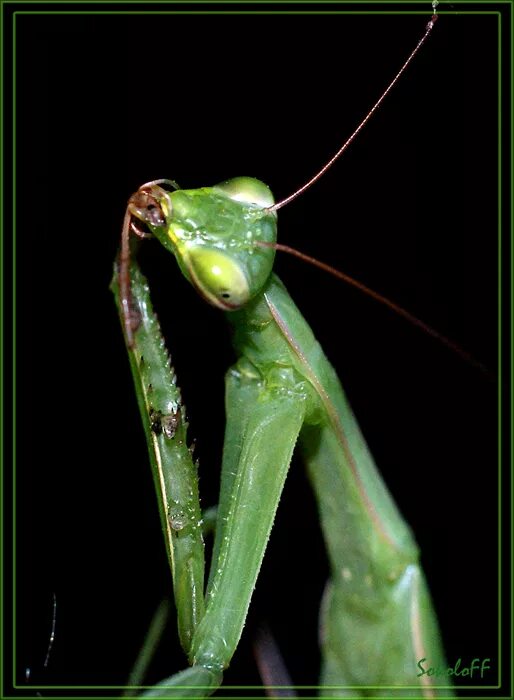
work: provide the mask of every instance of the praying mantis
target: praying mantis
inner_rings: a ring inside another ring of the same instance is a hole
[[[182,297],[173,296],[170,302],[172,308],[174,313],[173,316],[174,320],[171,324],[169,320],[168,323],[171,327],[173,334],[173,329],[175,326],[175,321],[179,312],[177,308],[181,305],[182,301]],[[282,217],[281,216],[280,232],[280,236],[284,235],[284,229],[289,226],[286,221],[287,217],[295,215],[293,213],[289,214],[286,208]],[[201,174],[195,174],[194,178],[197,183],[204,184],[207,182],[215,182],[223,178],[211,178],[207,179]],[[315,271],[307,270],[302,268],[301,273],[302,282],[296,284],[298,288],[304,286],[304,281],[309,274],[318,275]],[[320,224],[321,229],[325,231],[333,231],[334,225],[334,220],[332,217],[330,224]],[[304,533],[305,523],[301,521],[303,521],[302,513],[296,515],[297,521],[297,526],[301,528]],[[175,343],[172,339],[172,346],[175,364],[179,367],[179,359],[176,357],[177,351],[179,354],[180,350],[175,348]],[[186,398],[186,404],[193,414],[195,400],[193,399]],[[306,244],[299,245],[295,237],[294,245],[298,247],[302,247],[310,252],[315,252]],[[194,435],[199,438],[199,450],[202,449],[201,444],[203,437],[200,433],[201,431],[194,430]],[[203,342],[205,346],[205,340],[201,341],[196,338],[193,334],[190,339],[192,344],[198,345]],[[219,419],[217,414],[221,411],[219,408],[213,410],[214,415],[211,416],[213,422]],[[184,186],[179,176],[179,172],[175,170],[175,167],[173,167],[173,176],[175,176],[179,179],[179,183]],[[306,306],[313,301],[312,297],[313,297],[312,292],[309,296],[312,298],[302,301],[302,308],[305,302]],[[353,228],[358,228],[359,232],[361,229],[360,225],[358,225],[358,219],[356,219],[354,223],[349,226]],[[434,195],[432,192],[426,191],[427,200],[431,200],[433,195],[437,199],[437,194]],[[429,149],[429,144],[432,137],[431,133],[427,130],[427,149]],[[311,228],[311,236],[313,232],[316,238],[322,235],[317,233],[317,223],[316,226],[316,232],[313,231],[314,225]],[[333,298],[334,291],[330,292],[324,292],[324,297],[326,294],[329,298]],[[319,283],[319,276],[314,277],[317,281],[313,284],[317,286],[322,284],[320,281]],[[318,252],[318,257],[326,259],[327,256],[322,253]],[[310,311],[310,318],[316,316],[316,310]],[[273,183],[273,178],[269,177],[265,178],[263,175],[263,179],[265,179],[271,183]],[[288,191],[288,185],[283,183],[282,187],[284,191]],[[331,282],[327,282],[328,288],[333,290],[334,288],[331,284]],[[332,351],[331,357],[337,356],[338,351]],[[294,295],[296,299],[298,292],[302,292],[301,288],[300,290],[295,290]],[[336,191],[336,197],[342,197],[341,193],[338,191]],[[173,261],[169,260],[170,261],[166,260],[166,265],[171,265]],[[341,228],[345,228],[344,227],[343,221],[344,215],[341,220]],[[191,330],[194,334],[195,329],[190,327],[187,332]],[[208,348],[214,353],[217,348]],[[416,344],[421,344],[421,341],[412,341]],[[125,460],[124,467],[128,469],[128,465]],[[343,293],[341,291],[337,291],[338,296]],[[372,311],[370,312],[372,315],[376,315],[376,312]],[[211,477],[208,475],[202,478],[208,479]],[[295,165],[291,166],[287,166],[293,169],[296,167]],[[179,374],[179,380],[182,384],[182,380],[180,377],[180,371]],[[210,404],[211,399],[209,398],[206,402]],[[152,279],[152,287],[156,286]],[[164,313],[160,311],[160,316],[164,316]],[[218,325],[220,323],[220,319],[218,317],[217,321]],[[149,615],[150,611],[147,609],[147,618]],[[349,382],[357,381],[350,378]],[[187,174],[186,177],[186,186],[190,186],[187,183]],[[350,345],[350,342],[345,342],[345,345]],[[236,173],[242,170],[240,169],[235,171]],[[227,176],[231,175],[233,173],[227,173]],[[428,204],[428,208],[430,209],[431,204]],[[176,665],[177,670],[181,667]],[[336,227],[339,229],[339,222]],[[440,195],[444,197],[444,192]],[[393,206],[390,202],[388,206]],[[352,167],[349,163],[348,168]],[[141,622],[139,627],[142,629]],[[331,254],[329,253],[328,257],[331,257]],[[314,524],[309,527],[313,528]],[[296,230],[296,226],[292,227]],[[178,293],[182,295],[182,291]],[[288,287],[290,282],[287,282]],[[279,264],[285,264],[281,263],[279,260]],[[348,352],[352,352],[351,350],[348,350]],[[188,177],[192,180],[191,176]],[[391,296],[395,296],[392,293]],[[356,328],[359,328],[358,324]],[[353,352],[359,352],[354,350]],[[441,352],[436,350],[435,352]],[[189,394],[185,395],[189,397]],[[244,170],[241,172],[246,172]],[[424,193],[423,197],[426,195]],[[199,303],[197,309],[200,305]],[[420,313],[421,317],[423,315]],[[434,81],[437,83],[437,80]],[[213,461],[216,463],[216,460]],[[310,135],[308,138],[310,139]],[[323,281],[323,285],[325,282]],[[178,322],[176,325],[178,326]],[[407,362],[405,359],[405,363]],[[152,146],[153,149],[153,143]]]
[[[213,692],[219,686],[239,641],[294,449],[298,441],[316,494],[331,567],[321,611],[322,692],[338,695],[348,686],[360,684],[374,690],[384,684],[400,695],[415,687],[422,696],[433,697],[440,688],[423,666],[446,667],[436,622],[414,540],[383,483],[335,373],[281,281],[272,272],[276,242],[276,211],[314,184],[354,138],[393,87],[434,26],[435,14],[418,45],[380,98],[335,157],[312,180],[277,205],[268,187],[254,178],[235,178],[210,188],[182,191],[174,181],[158,180],[143,185],[129,201],[123,228],[121,251],[113,285],[121,316],[154,472],[163,527],[173,576],[180,637],[191,667],[163,681],[147,695],[159,697]],[[184,276],[207,302],[226,313],[232,324],[237,360],[226,376],[227,426],[210,574],[204,599],[204,551],[197,468],[188,452],[186,415],[158,322],[152,311],[147,282],[131,258],[131,232],[142,238],[154,237],[174,255]]]

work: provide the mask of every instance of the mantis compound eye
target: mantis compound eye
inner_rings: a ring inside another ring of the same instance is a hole
[[[254,204],[263,208],[271,207],[274,203],[274,198],[269,188],[262,182],[256,179],[248,177],[237,177],[219,184],[215,188],[220,189],[229,197],[233,200],[250,204]]]
[[[246,304],[250,297],[250,291],[247,279],[240,265],[234,260],[219,250],[207,250],[201,246],[190,250],[187,257],[187,267],[192,279],[200,292],[210,303],[224,310],[235,310]]]

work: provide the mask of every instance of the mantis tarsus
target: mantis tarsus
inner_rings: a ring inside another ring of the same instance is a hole
[[[181,185],[188,185],[194,182],[198,183],[215,182],[221,180],[223,176],[211,175],[206,176],[205,174],[195,172],[193,177],[193,173],[189,176],[186,171],[185,176],[184,173],[184,169],[180,166],[173,164],[172,170],[172,174],[178,178]],[[296,241],[296,234],[297,228],[293,220],[295,215],[293,206],[292,208],[290,214],[286,209],[281,219],[281,225],[280,232],[282,236],[288,231],[292,232],[289,241],[298,247],[302,247],[310,252],[314,252],[307,242],[301,244]],[[315,271],[306,270],[302,268],[300,274],[303,281],[308,278],[317,280],[314,284],[316,287],[324,285],[323,289],[326,290],[327,288],[331,290],[331,292],[323,291],[323,295],[325,300],[328,298],[333,299],[335,294],[337,294],[338,298],[345,293],[338,286],[337,288],[328,281],[318,281],[321,279]],[[335,222],[336,230],[344,232],[349,228],[347,236],[357,235],[362,237],[364,234],[362,229],[364,228],[364,223],[360,227],[358,220],[351,223],[345,222],[344,213],[345,215],[344,208],[340,213],[340,218]],[[378,322],[384,328],[386,333],[390,323],[395,324],[396,322],[390,320],[386,314],[384,319],[379,312],[374,311],[371,305],[366,304],[363,313],[367,313],[370,314],[372,323],[379,317]],[[444,192],[437,194],[437,185],[434,192],[426,188],[420,197],[426,204],[426,209],[433,209],[436,205],[431,203],[439,197],[443,197],[445,196]],[[434,135],[428,127],[431,125],[425,125],[421,128],[424,133],[423,141],[424,141],[426,150],[430,151],[430,144],[432,139],[437,139],[438,137],[437,133],[438,129],[437,125],[433,126]],[[320,229],[318,233],[318,223],[313,221],[311,229],[315,234],[315,236],[318,240],[322,235],[322,232],[326,232],[333,231],[334,223],[334,218],[331,218],[330,226],[324,223],[319,225]],[[354,337],[353,337],[351,342],[345,342],[345,352],[357,354],[363,351],[354,348],[359,339]],[[379,218],[383,221],[387,211],[393,207],[396,202],[389,200],[389,202],[382,202],[381,206],[382,212]],[[173,309],[175,315],[178,312],[183,300],[179,297],[174,297],[173,300],[167,299],[168,302]],[[225,174],[227,176],[239,172],[246,172],[249,170],[245,167],[239,166],[235,167],[231,165],[229,170]],[[148,619],[153,605],[148,604],[147,609],[140,622],[139,623],[139,628],[142,632],[144,625],[144,620]],[[104,630],[106,624],[104,615],[100,615],[94,625],[96,629]],[[180,361],[176,354],[181,352],[179,347],[175,348],[175,344],[173,340],[171,340],[174,352],[174,357],[177,365],[180,366]],[[159,142],[159,148],[166,150],[167,146],[158,139],[152,142],[150,151],[156,148],[156,143]],[[194,408],[195,398],[185,400],[194,417],[195,406]],[[405,211],[406,206],[409,206],[408,202],[401,202],[401,193],[397,193],[400,201],[400,209],[403,209],[403,213],[407,215]],[[152,166],[150,174],[151,176],[151,172],[164,172],[163,164],[158,167]],[[331,358],[335,358],[342,352],[334,347],[334,349],[330,351]],[[440,351],[435,348],[435,351],[429,341],[427,344],[429,349],[426,350],[427,353],[432,351],[439,355],[440,355]],[[410,38],[415,35],[417,30],[414,30],[414,33],[402,29],[402,34],[409,34],[409,41],[406,43],[411,43]],[[171,322],[169,322],[171,333],[174,327],[179,324],[178,319],[175,319]],[[352,157],[349,153],[349,159],[344,169],[347,167],[350,172],[352,168]],[[130,191],[130,188],[120,186],[120,193],[118,199],[119,202],[123,197],[123,189]],[[423,345],[424,341],[414,339],[413,342],[417,349],[418,348]],[[275,178],[272,174],[267,176],[263,176],[263,179],[273,183]],[[351,377],[345,377],[345,382],[356,383],[358,379]],[[284,193],[290,190],[290,185],[289,183],[281,185]],[[170,261],[166,260],[164,261],[161,269],[169,269]],[[310,319],[317,316],[317,311],[313,308],[309,313]],[[306,299],[304,303],[302,300],[302,305],[306,304],[313,303],[313,296],[311,293],[310,299]],[[433,84],[437,85],[439,78],[437,75],[432,75]],[[192,338],[192,343],[198,345],[203,342],[204,345],[206,341],[202,341]],[[298,527],[303,527],[302,516],[301,514],[297,516],[299,522]],[[374,373],[374,378],[378,374],[379,370],[372,367],[369,371]],[[202,443],[205,438],[203,434],[201,436],[200,448],[203,448],[205,454],[205,446],[202,447]],[[381,24],[382,28],[385,28],[385,23],[389,21],[389,19],[384,18]],[[323,251],[318,251],[317,255],[322,258],[328,256],[323,254]],[[297,168],[297,164],[292,164],[287,167],[293,170]],[[294,296],[297,297],[302,290],[300,289],[294,291]],[[372,165],[373,161],[369,159],[370,165],[368,172],[373,170]],[[353,295],[348,302],[348,306],[353,305]],[[137,130],[134,128],[133,135],[133,139],[138,135]],[[195,428],[194,433],[200,437],[201,430],[196,430]],[[272,121],[274,117],[271,110],[268,118]],[[396,119],[396,110],[393,103],[390,110],[394,111]],[[340,182],[339,178],[332,176],[332,182],[336,181]],[[79,337],[81,333],[77,333],[77,345],[80,345]],[[259,172],[254,165],[250,172]],[[452,28],[455,26],[456,18],[452,18]],[[396,296],[394,289],[388,293],[392,296]],[[397,217],[395,214],[394,221],[396,222],[398,218],[402,218],[400,213]],[[384,282],[381,287],[380,281],[377,285],[380,289],[384,289]],[[124,469],[128,468],[128,463],[124,459]],[[371,64],[376,63],[376,57],[369,61]],[[387,272],[384,271],[382,280],[387,278]],[[167,154],[166,158],[167,162],[173,156]],[[208,474],[203,477],[205,481],[211,477]],[[180,178],[181,173],[186,179],[185,182]],[[220,364],[220,370],[226,362],[222,361]],[[426,80],[423,84],[423,90],[426,90]],[[368,136],[363,135],[364,142],[368,139]],[[291,263],[294,268],[300,263]],[[169,149],[173,150],[173,144],[169,144]],[[422,163],[419,167],[428,167],[427,165]],[[160,315],[164,318],[164,311],[160,311]],[[297,120],[300,120],[300,111],[297,115]],[[336,194],[336,196],[342,198],[342,193]],[[163,302],[160,303],[159,309],[163,308]],[[350,308],[347,313],[351,316],[352,312]],[[437,31],[447,31],[445,30],[441,30],[441,26],[439,26]],[[310,132],[307,138],[310,142],[311,138]],[[113,199],[114,195],[110,193],[109,198]],[[346,111],[346,107],[344,104],[342,111]],[[437,53],[435,49],[430,53],[432,54]],[[219,383],[220,391],[221,389],[221,380],[220,378]],[[357,402],[362,401],[357,395]],[[211,418],[216,421],[216,414]],[[192,330],[190,328],[184,333],[188,333]],[[437,432],[435,428],[429,431],[431,434],[434,430]],[[200,303],[197,304],[197,309],[200,309]],[[372,138],[373,134],[371,131],[369,138]],[[169,172],[169,166],[167,166],[165,170]],[[113,217],[113,225],[115,225],[115,217]],[[80,628],[80,620],[76,623]],[[91,652],[92,654],[95,648],[91,647]],[[384,49],[381,49],[381,54],[384,54]],[[333,143],[333,137],[331,137],[331,146]],[[420,154],[423,154],[423,149],[420,149]],[[279,264],[284,265],[284,262],[279,261]],[[289,287],[291,284],[288,279],[287,282]],[[404,336],[409,334],[408,330],[404,334]],[[416,85],[420,79],[416,78]],[[395,372],[399,372],[399,368],[396,368]],[[138,572],[135,572],[134,576],[138,576]],[[357,234],[352,233],[357,229]],[[277,115],[277,119],[279,119],[281,115]],[[356,271],[362,276],[362,272]],[[419,315],[423,317],[421,310]],[[340,130],[344,130],[343,125]],[[112,225],[110,225],[109,229],[112,229]],[[387,352],[387,348],[385,348],[384,352]],[[190,393],[185,395],[190,397]],[[119,439],[115,441],[119,444]],[[127,653],[127,663],[129,658]],[[347,65],[346,72],[349,70]],[[148,145],[146,140],[147,136],[145,135],[145,140]],[[351,71],[356,70],[353,67]],[[412,83],[408,83],[407,85],[412,85]],[[406,91],[410,90],[408,86]],[[136,148],[141,147],[138,144]],[[407,373],[409,370],[407,367],[406,369]],[[431,74],[432,70],[427,73]],[[220,410],[216,409],[215,413]],[[113,417],[110,422],[114,421]],[[386,41],[384,45],[388,45]],[[378,192],[378,196],[380,196],[380,192]],[[285,277],[285,273],[281,275]],[[358,309],[362,309],[361,305]],[[381,333],[377,330],[377,334]],[[379,390],[377,394],[381,394]],[[379,396],[377,400],[381,400]],[[81,425],[85,425],[83,421]],[[58,654],[58,646],[56,652]],[[333,106],[330,110],[333,111]],[[135,184],[138,184],[137,179]],[[389,228],[392,226],[389,223]],[[328,257],[331,257],[330,252]],[[323,342],[326,346],[326,341]],[[390,442],[393,442],[392,437]],[[444,21],[451,21],[449,19]],[[387,118],[387,111],[386,113],[386,120]],[[342,264],[344,267],[344,260]],[[244,679],[238,679],[241,681]],[[387,30],[385,32],[387,35]],[[296,286],[301,286],[301,284]],[[152,501],[150,501],[151,506]]]

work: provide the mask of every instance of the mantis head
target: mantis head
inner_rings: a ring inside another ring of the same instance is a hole
[[[141,231],[133,220],[130,229],[140,236],[153,235],[175,256],[182,272],[206,301],[225,311],[235,310],[243,306],[262,290],[271,273],[275,252],[274,248],[259,246],[256,242],[274,244],[276,240],[276,214],[268,208],[275,204],[271,192],[265,184],[253,178],[238,177],[213,187],[169,192],[156,182],[144,185],[130,198],[128,208],[131,215],[146,226],[147,232]]]

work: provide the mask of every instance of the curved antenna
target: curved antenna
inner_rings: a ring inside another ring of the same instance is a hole
[[[139,238],[147,238],[152,236],[142,229],[138,228],[132,219],[134,212],[132,198],[130,198],[126,209],[122,228],[119,261],[119,287],[124,329],[128,347],[132,349],[134,345],[133,333],[138,328],[140,321],[132,303],[130,272],[130,260],[131,256],[130,243],[130,233],[136,234]],[[139,187],[136,194],[143,190],[164,184],[168,185],[175,189],[180,189],[175,181],[163,178],[147,182]],[[171,210],[171,200],[168,192],[162,188],[160,188],[166,200],[169,212]]]
[[[390,309],[426,333],[440,342],[466,362],[479,370],[491,380],[495,378],[488,368],[456,343],[396,303],[365,285],[359,281],[334,267],[287,245],[262,241],[254,241],[254,245],[259,247],[270,248],[290,254],[330,274],[362,292]]]
[[[131,290],[130,269],[130,236],[132,215],[129,206],[127,206],[124,217],[121,235],[121,239],[119,261],[119,286],[124,328],[127,343],[131,350],[134,346],[133,332],[134,328],[133,317],[133,310]]]
[[[339,158],[366,124],[378,108],[402,75],[429,35],[437,19],[436,10],[437,0],[432,3],[434,13],[426,26],[424,34],[418,42],[414,49],[383,93],[354,131],[338,150],[313,177],[297,190],[287,197],[267,209],[269,211],[276,211],[294,200],[321,178],[325,173]]]
[[[140,186],[138,190],[156,185],[166,184],[171,187],[175,190],[181,189],[177,183],[173,180],[165,178],[161,178],[147,182]]]

